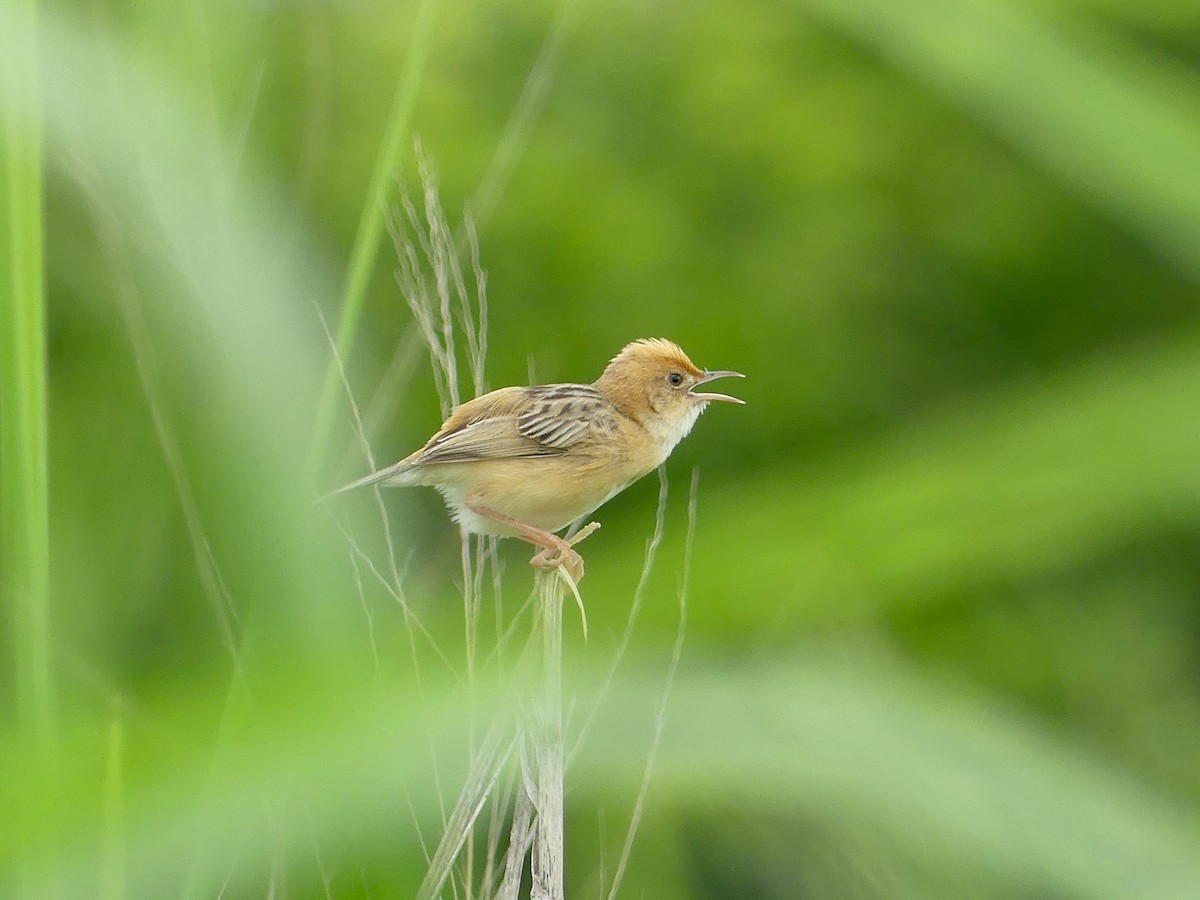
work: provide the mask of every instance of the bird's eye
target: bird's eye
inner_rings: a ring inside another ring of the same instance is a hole
[[[676,371],[670,373],[668,377],[669,383],[673,386],[679,386],[684,380],[682,373]]]

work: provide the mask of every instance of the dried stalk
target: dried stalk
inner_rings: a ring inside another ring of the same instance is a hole
[[[541,696],[533,734],[533,751],[537,766],[535,807],[537,812],[531,856],[532,886],[530,900],[564,900],[564,748],[562,706],[562,609],[565,593],[564,581],[555,572],[539,572],[536,578],[536,588],[539,600],[539,618],[543,639]]]
[[[473,685],[480,667],[507,664],[521,669],[521,659],[537,666],[538,678],[530,713],[514,729],[511,721],[482,722],[482,742],[472,726],[469,773],[446,822],[417,897],[431,900],[449,889],[456,896],[518,900],[527,858],[532,880],[530,900],[564,900],[565,839],[564,828],[564,779],[566,759],[562,673],[563,604],[569,588],[580,609],[585,637],[587,625],[579,592],[563,571],[537,572],[531,603],[535,606],[535,625],[526,648],[504,661],[503,652],[524,613],[524,606],[507,625],[500,611],[500,579],[495,547],[463,535],[462,574],[466,617],[466,678]],[[397,279],[427,350],[444,416],[463,400],[462,391],[485,392],[484,367],[487,344],[487,309],[484,274],[471,221],[464,222],[470,253],[469,267],[460,261],[438,196],[436,177],[418,147],[422,190],[418,202],[402,190],[401,208],[388,222],[398,258]],[[632,607],[612,665],[614,671],[628,646],[657,549],[662,541],[667,484],[661,470],[658,514]],[[481,608],[489,559],[497,605],[496,640],[489,653],[480,647]],[[654,757],[653,747],[611,890],[616,892],[640,818]],[[480,817],[491,804],[485,855],[476,852]],[[391,586],[351,540],[352,552],[381,583]],[[504,813],[511,809],[507,846],[502,846]],[[663,700],[664,706],[680,648],[677,643]],[[401,599],[395,558],[391,558],[394,592]],[[597,526],[591,525],[572,535],[572,543],[583,539]],[[465,350],[469,379],[460,378],[459,364]],[[365,430],[355,408],[356,433],[365,444]],[[660,710],[655,747],[661,734],[664,712]],[[596,714],[592,709],[579,737]],[[601,697],[613,678],[610,670]],[[410,628],[423,632],[418,619]]]
[[[503,729],[498,722],[493,727],[472,759],[471,770],[443,832],[441,839],[417,895],[418,900],[432,900],[436,898],[450,875],[454,863],[472,832],[476,821],[497,784],[515,745],[511,739],[506,747],[502,742]]]
[[[631,853],[634,840],[641,821],[657,754],[666,722],[666,711],[675,676],[681,657],[687,622],[687,599],[690,582],[691,563],[697,515],[697,505],[699,478],[699,469],[693,469],[689,493],[688,516],[682,579],[678,595],[679,611],[679,620],[665,683],[656,716],[654,734],[643,772],[643,776],[607,900],[615,900]]]

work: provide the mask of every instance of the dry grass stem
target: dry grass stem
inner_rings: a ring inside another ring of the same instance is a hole
[[[467,215],[462,225],[469,239],[471,288],[439,199],[436,174],[418,142],[415,148],[422,187],[420,211],[403,185],[400,192],[401,213],[392,213],[388,223],[397,255],[396,279],[414,317],[418,333],[426,343],[443,417],[463,401],[458,350],[464,349],[471,390],[477,395],[485,392],[487,314],[486,276],[481,265],[474,224]],[[480,657],[480,624],[487,564],[491,561],[493,593],[500,609],[499,565],[493,542],[463,534],[461,540],[461,563],[467,684],[474,685]],[[461,830],[452,816],[445,828],[435,859],[430,865],[428,883],[447,884],[457,897],[460,884],[465,898],[475,896],[476,850],[474,829]],[[490,827],[481,881],[483,891],[489,891],[497,865],[499,826]],[[455,809],[475,803],[475,782],[467,781]],[[500,803],[492,782],[478,802]],[[475,721],[471,721],[471,758],[478,761],[485,748],[474,748]],[[449,877],[455,860],[461,862],[458,876]],[[497,619],[497,643],[502,636],[502,619]]]
[[[561,900],[564,896],[564,782],[566,765],[564,704],[562,693],[562,606],[568,589],[579,608],[584,639],[589,635],[584,600],[565,566],[536,572],[534,592],[511,618],[503,615],[501,574],[495,539],[462,537],[461,566],[467,683],[474,685],[481,665],[501,665],[529,605],[536,608],[528,644],[509,659],[517,670],[525,660],[539,668],[537,696],[506,746],[501,737],[513,725],[485,724],[481,743],[476,747],[472,722],[469,773],[443,828],[418,896],[427,900],[446,892],[469,899],[478,896],[517,900],[527,858],[532,882],[530,900]],[[462,224],[470,251],[469,271],[461,262],[439,200],[436,175],[417,144],[422,191],[418,203],[402,186],[399,209],[387,221],[397,255],[396,279],[413,316],[416,332],[425,343],[443,416],[462,402],[465,383],[478,395],[486,391],[487,316],[486,283],[473,222],[467,217]],[[660,468],[658,509],[631,608],[606,679],[578,737],[587,731],[629,645],[663,535],[668,484],[665,472]],[[357,566],[381,581],[405,609],[389,531],[385,528],[392,579],[384,578],[354,541],[341,523]],[[495,605],[495,640],[485,654],[480,627],[489,564]],[[620,881],[640,817],[653,759],[652,751],[612,888]],[[372,465],[365,426],[351,399],[356,437]],[[588,537],[600,525],[592,523],[566,534],[572,546]],[[476,824],[490,803],[485,837]],[[518,772],[512,774],[515,741],[520,743]],[[678,646],[671,665],[667,694],[678,658]],[[411,632],[426,632],[414,616]],[[665,717],[660,708],[656,741]],[[505,844],[503,825],[511,809]],[[345,381],[339,361],[334,371]]]
[[[665,466],[660,466],[658,470],[659,486],[653,532],[647,542],[643,563],[622,634],[604,680],[576,737],[568,759],[568,765],[580,746],[592,724],[607,693],[610,689],[617,670],[629,645],[644,600],[646,587],[665,533],[665,521],[669,484]]]
[[[486,845],[485,867],[481,882],[481,896],[486,897],[493,897],[497,879],[503,872],[501,854],[503,826],[513,802],[514,774],[510,764],[506,777],[497,790],[493,791],[489,799],[489,816]]]
[[[382,670],[375,630],[374,616],[367,601],[360,562],[352,550],[348,555],[355,583],[356,592],[360,600],[367,626],[368,641],[377,675],[382,674]],[[344,533],[348,536],[351,532],[347,529]],[[347,539],[352,541],[352,537]]]
[[[467,364],[475,394],[485,390],[486,335],[487,319],[486,276],[479,261],[478,243],[473,223],[469,216],[464,217],[464,227],[469,237],[474,291],[469,290],[448,223],[439,201],[436,174],[418,142],[415,148],[422,185],[423,209],[419,211],[407,190],[401,189],[402,218],[394,212],[388,223],[398,259],[396,278],[429,351],[435,382],[444,417],[462,401],[455,332],[461,330],[467,349]]]
[[[390,519],[380,488],[375,485],[372,490],[376,508],[380,519],[391,578],[384,577],[369,556],[358,545],[349,527],[333,516],[334,521],[352,549],[352,558],[360,559],[401,608],[409,642],[418,689],[421,690],[421,680],[416,649],[415,633],[420,633],[438,656],[449,665],[448,659],[424,624],[408,602],[404,592],[398,564]],[[350,412],[355,439],[371,470],[376,469],[376,461],[366,433],[366,429],[332,334],[321,311],[317,306],[316,313],[330,348],[335,372],[344,392]],[[357,583],[361,602],[368,617],[368,628],[373,632],[373,626],[365,594],[361,591],[362,583],[360,578]]]
[[[515,742],[511,737],[505,745],[503,734],[507,729],[497,722],[489,731],[471,758],[471,767],[457,801],[444,827],[442,836],[417,895],[418,900],[434,900],[450,877],[455,862],[473,830],[475,824],[497,784],[515,747]]]
[[[533,804],[527,786],[522,782],[516,789],[507,849],[505,855],[502,881],[495,895],[496,900],[518,900],[520,886],[524,869],[524,860],[530,849],[533,839]]]
[[[378,433],[384,420],[393,417],[398,404],[398,398],[412,381],[423,354],[422,350],[423,344],[415,326],[410,325],[398,341],[386,368],[361,415],[361,433],[368,441],[366,451],[370,451],[370,438]],[[338,473],[356,471],[360,459],[370,459],[359,442],[359,446],[348,448],[334,470]]]
[[[642,816],[657,753],[666,721],[666,710],[674,679],[681,657],[687,622],[687,598],[690,576],[692,553],[696,523],[699,470],[693,469],[689,493],[688,516],[688,526],[686,535],[682,579],[678,595],[679,607],[679,621],[664,686],[656,716],[654,733],[621,855],[618,862],[608,896],[608,900],[615,900],[623,877]]]
[[[360,547],[346,525],[334,517],[335,525],[339,528],[354,557],[362,563],[380,585],[402,609],[411,611],[406,597],[378,568],[369,554]],[[435,654],[452,673],[456,671],[448,656],[443,652],[433,636],[416,615],[411,613],[411,622],[417,633],[421,634]],[[411,649],[416,659],[415,645]]]
[[[583,637],[586,642],[588,635],[588,625],[585,606],[582,598],[579,592],[577,583],[568,571],[565,565],[560,564],[555,570],[572,594],[580,614]],[[581,529],[568,539],[568,543],[573,547],[600,528],[600,523],[593,521]]]
[[[398,260],[395,276],[428,350],[443,418],[462,402],[455,330],[461,331],[467,350],[467,366],[475,393],[482,393],[485,383],[487,303],[486,298],[486,276],[480,264],[474,226],[468,216],[463,225],[470,237],[471,267],[475,291],[469,291],[447,219],[439,200],[437,176],[419,141],[414,145],[422,187],[422,210],[418,210],[408,190],[401,185],[400,198],[404,216],[394,213],[387,220]],[[463,536],[462,562],[468,677],[472,679],[478,654],[479,599],[485,561],[479,550],[472,554],[469,540]]]
[[[532,888],[530,900],[564,900],[564,761],[562,694],[562,606],[564,598],[564,581],[555,573],[539,572],[536,578],[539,601],[539,619],[543,642],[542,667],[542,692],[532,737],[537,768],[535,801],[536,817],[531,855]]]

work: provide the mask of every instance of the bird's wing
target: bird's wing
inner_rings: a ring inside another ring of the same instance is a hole
[[[555,455],[562,451],[541,444],[520,434],[516,425],[516,416],[508,416],[500,418],[491,418],[468,423],[452,429],[443,429],[420,451],[411,458],[410,462],[423,465],[432,464]]]
[[[516,418],[519,433],[547,447],[565,450],[605,425],[610,417],[611,404],[599,391],[588,385],[561,384],[541,386],[531,389],[531,404]]]
[[[595,428],[603,428],[607,418],[608,401],[592,387],[583,385],[547,385],[528,388],[504,389],[469,402],[458,408],[442,428],[410,461],[421,464],[431,464],[495,459],[540,457],[558,455],[589,435]]]

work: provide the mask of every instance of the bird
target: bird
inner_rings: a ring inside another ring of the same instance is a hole
[[[530,562],[535,568],[564,569],[576,582],[583,576],[583,561],[570,540],[556,533],[586,516],[664,462],[713,400],[742,404],[741,398],[700,389],[716,379],[745,376],[730,370],[709,371],[697,367],[677,344],[662,338],[643,338],[625,345],[592,384],[563,383],[499,388],[456,406],[437,432],[419,450],[396,462],[333,491],[329,496],[367,486],[431,486],[440,492],[454,520],[467,533],[519,538],[539,548]],[[593,522],[581,535],[600,527]]]

